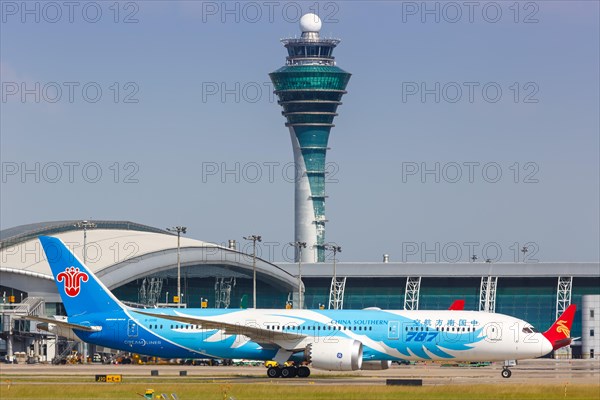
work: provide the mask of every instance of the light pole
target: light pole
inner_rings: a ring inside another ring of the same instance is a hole
[[[86,220],[82,220],[74,225],[76,227],[83,230],[84,235],[83,240],[83,264],[86,265],[87,263],[87,229],[92,229],[98,226],[94,223]],[[84,363],[87,363],[87,359],[89,351],[88,345],[86,342],[82,342],[82,347],[83,359]]]
[[[337,252],[341,252],[342,250],[340,246],[333,244],[325,244],[324,247],[327,250],[329,250],[333,251],[333,275],[334,281],[336,278],[336,256]]]
[[[341,252],[341,247],[337,245],[333,244],[325,244],[324,249],[333,251],[333,276],[331,289],[334,293],[333,292],[333,297],[334,309],[338,309],[339,306],[340,288],[337,281],[336,266],[336,256],[337,252]],[[331,296],[330,299],[330,303],[329,307],[331,307]]]
[[[181,282],[180,259],[180,238],[181,234],[186,234],[187,228],[183,226],[177,226],[170,228],[166,228],[167,231],[172,232],[177,232],[177,296],[178,300],[177,304],[177,308],[180,308],[182,294],[181,291]]]
[[[243,237],[246,240],[254,242],[253,243],[253,306],[256,310],[256,301],[257,303],[256,296],[256,241],[261,242],[263,238],[259,235],[251,235]]]
[[[87,260],[87,229],[92,229],[98,227],[95,223],[87,221],[86,219],[75,224],[74,226],[78,228],[83,229],[84,236],[83,245],[83,261],[84,265],[86,264]]]
[[[298,306],[299,310],[303,308],[303,291],[302,276],[301,269],[302,249],[306,247],[307,243],[305,242],[295,241],[297,242],[291,242],[290,245],[294,246],[298,251]]]

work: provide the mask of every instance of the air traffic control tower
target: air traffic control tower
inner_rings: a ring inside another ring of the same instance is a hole
[[[295,241],[306,242],[307,246],[301,253],[302,262],[325,262],[325,205],[326,157],[329,136],[337,108],[340,104],[351,74],[337,67],[332,52],[341,40],[320,38],[321,21],[316,14],[306,14],[300,19],[301,38],[283,38],[282,42],[288,51],[285,66],[270,74],[280,104],[283,108],[282,113],[286,118],[292,141],[296,174],[295,185]]]

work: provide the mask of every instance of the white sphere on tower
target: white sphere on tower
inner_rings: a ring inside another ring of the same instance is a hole
[[[311,13],[307,13],[301,17],[299,23],[301,32],[319,32],[322,26],[322,23],[318,15]]]

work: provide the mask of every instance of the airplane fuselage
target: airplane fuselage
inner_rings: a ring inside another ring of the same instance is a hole
[[[310,344],[330,344],[353,340],[361,342],[363,346],[362,357],[364,361],[388,360],[428,360],[491,361],[540,357],[550,352],[553,346],[524,320],[500,314],[465,311],[317,310],[260,310],[182,309],[146,309],[138,311],[206,319],[238,325],[242,333],[233,335],[218,329],[205,329],[200,325],[140,314],[134,308],[119,312],[88,314],[82,319],[70,318],[70,322],[103,327],[99,332],[77,332],[82,340],[108,347],[153,356],[175,358],[241,358],[263,360],[274,359],[277,349],[267,344],[273,341],[269,334],[297,339],[300,334],[304,337],[296,346],[302,349]],[[264,329],[265,333],[264,343],[253,341],[243,334],[244,327]],[[304,356],[296,354],[296,358]]]

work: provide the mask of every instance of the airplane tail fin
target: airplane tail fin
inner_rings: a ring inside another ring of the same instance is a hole
[[[465,301],[464,299],[460,299],[454,301],[449,308],[449,310],[455,310],[457,311],[464,310],[465,305]]]
[[[542,334],[549,340],[552,345],[554,350],[570,345],[572,341],[570,334],[571,327],[573,322],[576,310],[576,304],[571,304],[547,331]]]
[[[59,238],[44,236],[39,237],[57,286],[58,291],[69,317],[90,313],[121,310],[125,307],[98,279],[65,245]]]

